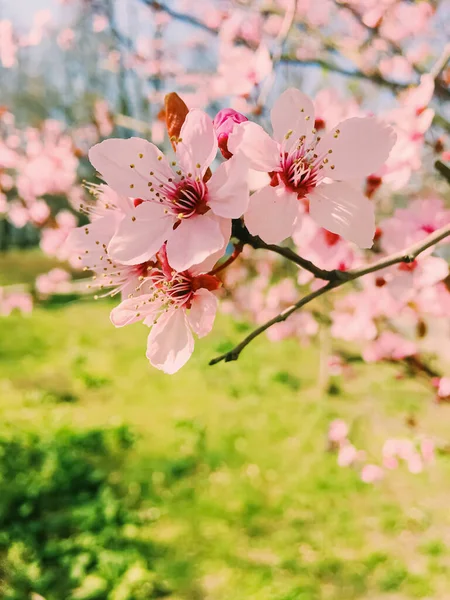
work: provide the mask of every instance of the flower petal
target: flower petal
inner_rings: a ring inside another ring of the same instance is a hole
[[[217,297],[207,289],[199,289],[195,294],[192,301],[192,305],[190,310],[187,314],[189,325],[199,338],[206,336],[212,329],[216,314],[218,303]]]
[[[320,156],[325,155],[328,160],[323,169],[323,175],[337,180],[359,179],[377,171],[387,159],[396,141],[396,135],[392,127],[372,117],[366,118],[359,118],[355,117],[342,122],[323,138],[316,147],[316,153]],[[327,156],[330,149],[332,152]]]
[[[334,182],[329,184],[320,184],[313,192],[307,195],[310,201],[310,214],[317,224],[332,232],[340,235],[347,240],[356,243],[359,247],[368,248],[372,247],[375,230],[374,208],[372,203],[360,192],[345,182]]]
[[[300,206],[295,194],[288,192],[283,186],[275,187],[268,186],[258,191],[250,197],[249,208],[244,217],[245,223],[252,235],[258,235],[267,243],[278,243],[291,236],[294,230],[298,215]]]
[[[289,88],[282,94],[278,98],[271,111],[271,120],[274,133],[274,138],[281,144],[285,138],[289,131],[293,132],[286,141],[284,147],[288,151],[293,144],[297,143],[299,138],[304,135],[309,139],[314,125],[314,105],[310,98],[295,88]]]
[[[192,333],[189,327],[185,311],[182,308],[177,310],[170,310],[162,315],[152,329],[148,338],[147,349],[146,355],[152,365],[168,374],[172,374],[179,370],[188,360],[192,354],[194,347],[194,341]]]
[[[280,170],[280,151],[279,146],[264,130],[261,126],[251,122],[246,122],[238,125],[234,128],[228,139],[228,148],[232,154],[236,154],[240,151],[249,161],[249,166],[258,171],[268,172]]]
[[[130,214],[125,216],[119,225],[108,247],[108,252],[111,258],[126,265],[139,264],[149,260],[159,250],[162,245],[173,233],[174,218],[164,213],[164,208],[158,204],[151,202],[143,202]]]
[[[213,161],[217,153],[217,138],[214,129],[212,120],[205,112],[198,109],[194,109],[189,111],[180,133],[181,142],[177,144],[176,150],[179,163],[186,173],[191,172],[203,176],[207,168]]]
[[[224,240],[224,242],[220,249],[210,255],[200,263],[189,267],[189,272],[195,275],[207,273],[213,269],[216,264],[224,255],[227,249],[231,235],[232,224],[230,219],[220,218],[219,216],[218,220]]]
[[[167,256],[169,263],[173,269],[180,272],[185,270],[192,266],[200,263],[205,260],[208,256],[214,253],[223,247],[224,240],[218,219],[208,214],[199,215],[183,220],[173,233],[167,243]]]
[[[228,218],[239,218],[247,210],[249,199],[249,194],[247,181],[248,177],[248,161],[244,156],[238,154],[220,165],[211,178],[208,183],[208,205],[216,215]]]
[[[147,294],[139,296],[138,298],[128,298],[123,301],[110,312],[110,320],[115,327],[122,327],[141,320],[145,319],[149,314],[154,312],[154,305],[151,301],[153,296]]]
[[[166,180],[173,177],[173,173],[165,157],[155,145],[141,138],[133,137],[128,139],[108,139],[92,147],[89,152],[89,159],[92,164],[106,182],[118,193],[127,196],[145,199],[152,199],[152,194],[150,190],[153,179],[151,172],[157,174],[159,180]]]
[[[117,227],[118,221],[114,213],[108,216],[100,218],[85,226],[79,227],[71,231],[65,243],[65,245],[71,256],[79,256],[79,262],[73,261],[77,266],[91,268],[100,263],[100,256],[105,255],[104,245],[108,245]]]

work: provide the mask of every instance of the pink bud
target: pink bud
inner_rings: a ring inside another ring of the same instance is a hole
[[[244,115],[230,108],[219,110],[213,121],[214,128],[218,139],[218,144],[224,158],[228,159],[232,157],[232,153],[229,151],[227,146],[228,138],[235,125],[248,120]]]

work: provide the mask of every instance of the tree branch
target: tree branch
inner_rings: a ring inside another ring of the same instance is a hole
[[[365,275],[402,262],[410,263],[422,252],[446,238],[450,236],[450,223],[427,237],[423,240],[398,253],[389,256],[365,268],[348,272],[345,280],[331,280],[323,287],[301,298],[297,303],[286,309],[273,318],[257,328],[252,332],[240,343],[231,350],[211,360],[209,364],[214,365],[222,361],[228,362],[233,361],[238,359],[242,351],[250,342],[272,326],[277,323],[285,321],[289,316],[313,300],[333,289],[341,286],[347,281],[351,281],[359,278]]]
[[[246,244],[255,249],[262,249],[270,251],[282,256],[313,274],[317,278],[327,281],[344,281],[348,280],[348,273],[344,271],[334,270],[325,270],[318,267],[310,261],[301,257],[288,247],[279,246],[274,244],[267,244],[261,238],[251,235],[248,230],[240,219],[235,219],[233,222],[232,236],[236,237],[242,244]]]
[[[213,359],[209,362],[209,365],[214,365],[222,361],[228,362],[233,361],[238,359],[241,352],[252,340],[268,329],[273,325],[284,321],[294,312],[306,304],[326,293],[341,284],[336,282],[329,282],[323,287],[302,298],[295,304],[262,325],[249,334],[244,340],[230,351],[219,356]]]
[[[450,183],[450,167],[446,165],[441,161],[437,160],[434,165],[437,171],[445,178],[448,183]]]

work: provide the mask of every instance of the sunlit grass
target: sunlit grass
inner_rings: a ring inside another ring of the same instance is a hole
[[[142,529],[140,535],[166,548],[155,569],[169,582],[173,600],[204,598],[223,600],[272,600],[448,598],[450,516],[447,509],[450,468],[445,457],[423,474],[391,473],[379,487],[365,486],[354,470],[338,468],[335,455],[326,451],[326,434],[329,421],[339,415],[352,423],[352,440],[378,458],[381,441],[389,435],[408,435],[406,417],[415,414],[419,431],[446,436],[449,409],[433,405],[430,391],[415,381],[397,379],[394,367],[356,364],[352,377],[336,379],[332,395],[318,389],[319,353],[316,347],[302,348],[293,340],[275,344],[262,337],[247,348],[238,362],[208,367],[208,359],[242,337],[246,326],[221,317],[212,335],[198,342],[192,361],[174,377],[167,376],[149,367],[145,358],[146,327],[137,325],[115,331],[108,319],[109,302],[83,301],[37,309],[31,317],[14,316],[0,321],[0,414],[4,427],[51,431],[65,425],[81,429],[127,423],[140,437],[121,477],[141,495],[144,509],[151,512],[153,523]]]

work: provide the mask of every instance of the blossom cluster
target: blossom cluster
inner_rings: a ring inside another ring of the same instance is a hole
[[[405,438],[387,438],[383,445],[379,464],[370,461],[366,451],[357,449],[349,438],[350,430],[348,424],[341,419],[336,419],[330,423],[328,434],[329,449],[337,454],[337,462],[340,467],[351,467],[357,470],[362,481],[366,484],[380,482],[388,471],[396,470],[403,463],[411,473],[418,474],[434,462],[436,445],[433,439],[426,436],[419,436],[413,439]]]
[[[88,158],[105,183],[91,186],[96,201],[81,204],[80,208],[92,221],[69,234],[68,244],[82,267],[96,273],[95,285],[111,294],[121,293],[122,303],[112,311],[111,320],[118,327],[141,319],[152,328],[148,343],[147,356],[153,365],[169,373],[175,372],[187,361],[193,350],[192,332],[201,337],[211,330],[216,308],[213,291],[221,287],[214,266],[226,253],[232,233],[232,221],[243,219],[250,233],[270,244],[285,241],[307,218],[326,230],[329,236],[340,236],[364,248],[372,246],[375,230],[374,205],[353,182],[381,169],[397,139],[392,127],[371,117],[356,117],[344,120],[322,136],[315,127],[314,105],[310,99],[296,88],[285,91],[274,104],[271,114],[273,138],[260,126],[231,109],[224,109],[212,120],[203,110],[193,109],[188,112],[179,133],[171,137],[177,160],[168,159],[154,144],[140,138],[108,139],[91,148]],[[249,169],[264,173],[269,183],[249,195]],[[212,173],[210,167],[215,163],[219,147],[224,159]]]

